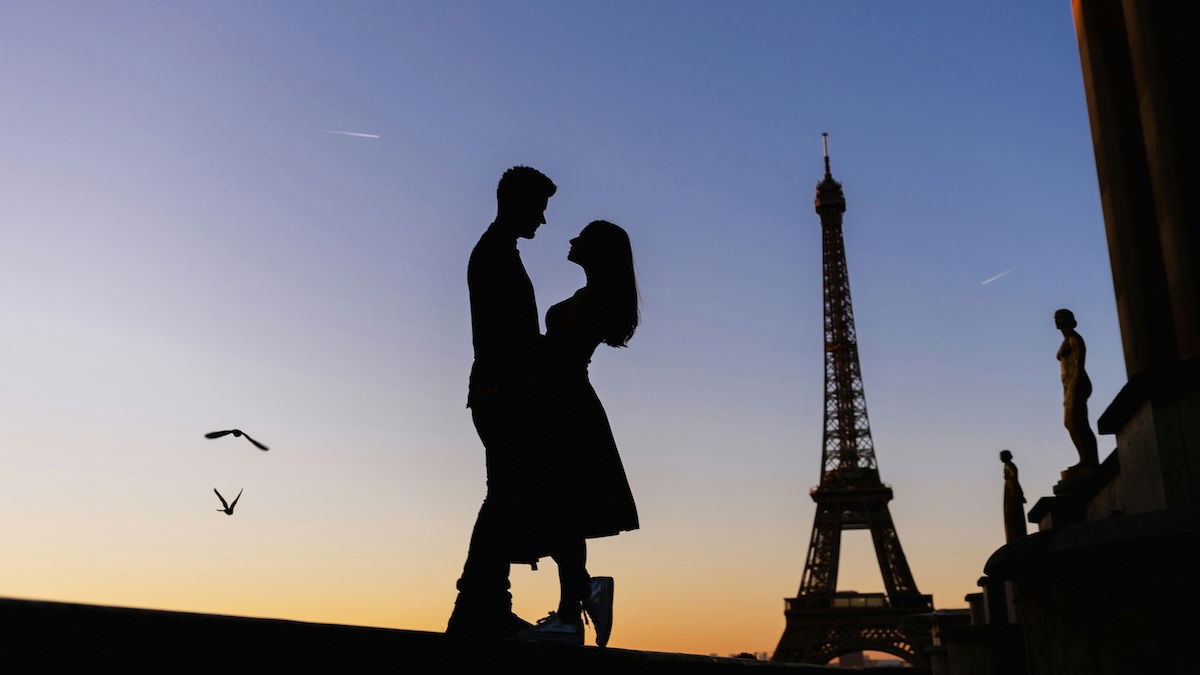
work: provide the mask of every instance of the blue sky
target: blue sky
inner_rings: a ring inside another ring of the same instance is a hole
[[[268,3],[13,3],[0,10],[0,222],[4,235],[0,327],[0,449],[9,464],[2,486],[18,508],[0,517],[15,542],[1,594],[440,629],[483,487],[482,454],[463,405],[471,356],[465,258],[494,213],[494,182],[512,164],[535,165],[559,183],[542,230],[521,248],[543,311],[583,283],[581,271],[566,261],[567,240],[592,219],[607,218],[631,232],[643,298],[643,325],[627,350],[598,351],[592,378],[608,409],[641,511],[644,530],[595,544],[593,572],[621,571],[628,619],[613,645],[706,652],[771,650],[782,628],[781,600],[798,586],[813,510],[806,490],[818,480],[822,383],[820,233],[811,198],[822,171],[820,133],[829,131],[833,171],[846,190],[845,237],[868,404],[881,471],[897,493],[892,511],[919,585],[943,607],[961,606],[989,553],[1002,542],[1000,448],[1013,449],[1030,500],[1047,493],[1075,454],[1062,427],[1053,310],[1073,308],[1089,348],[1093,421],[1125,381],[1076,44],[1067,3],[708,2]],[[262,566],[243,583],[276,590],[254,596],[186,565],[213,545],[239,546]],[[688,585],[717,578],[726,585],[673,635],[653,620],[655,607],[690,603]],[[882,588],[868,545],[851,536],[843,561],[842,588]],[[516,572],[518,611],[536,615],[552,605],[553,576]],[[239,424],[274,447],[268,455],[201,438],[203,432]],[[213,523],[211,487],[232,491],[247,487],[237,518]],[[291,599],[314,586],[328,590],[319,603]]]

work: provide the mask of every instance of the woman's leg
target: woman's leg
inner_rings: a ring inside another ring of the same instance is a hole
[[[551,556],[557,564],[560,583],[560,601],[557,613],[565,621],[577,622],[581,620],[582,605],[590,592],[590,578],[586,570],[586,546],[585,539],[579,538],[562,542]]]

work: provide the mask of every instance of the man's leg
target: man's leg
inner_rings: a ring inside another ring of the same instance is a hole
[[[509,563],[505,558],[500,529],[502,524],[495,500],[486,497],[477,516],[472,533],[462,575],[456,585],[461,594],[480,599],[480,605],[490,600],[493,604],[501,597],[507,605],[509,597]]]
[[[514,439],[511,434],[515,423],[500,400],[476,406],[472,411],[472,417],[486,453],[488,489],[473,530],[462,575],[456,585],[459,591],[454,610],[447,627],[447,633],[505,635],[515,634],[523,625],[512,617],[509,575],[509,566],[506,537],[511,515],[512,452]]]

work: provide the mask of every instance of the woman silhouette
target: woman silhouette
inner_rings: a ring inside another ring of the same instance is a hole
[[[638,325],[637,291],[629,237],[621,227],[600,219],[587,225],[571,243],[568,260],[582,266],[588,283],[571,297],[549,308],[546,319],[548,441],[539,477],[545,488],[545,501],[537,516],[544,526],[545,549],[558,565],[561,598],[558,608],[521,635],[525,639],[583,644],[582,610],[592,618],[599,647],[607,644],[612,625],[613,578],[589,576],[586,567],[586,539],[613,535],[639,527],[637,512],[606,414],[588,378],[588,363],[600,342],[613,347],[625,347]]]

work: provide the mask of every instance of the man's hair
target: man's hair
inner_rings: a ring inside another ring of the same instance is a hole
[[[557,187],[548,177],[536,169],[526,166],[515,166],[504,172],[497,186],[497,202],[502,205],[517,203],[539,198],[549,198],[555,194]]]

